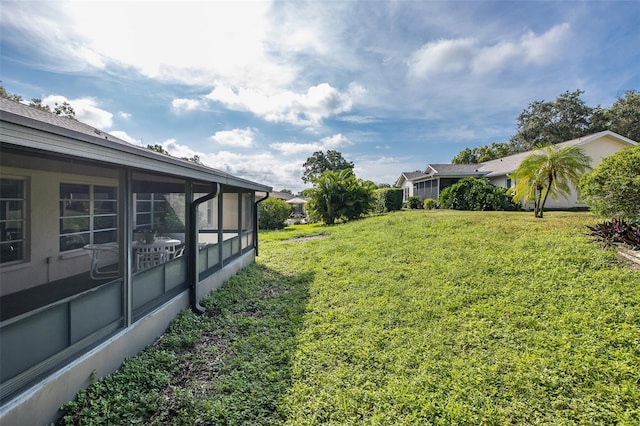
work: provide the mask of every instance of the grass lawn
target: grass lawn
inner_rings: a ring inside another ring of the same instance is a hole
[[[120,371],[95,384],[65,406],[66,422],[78,424],[105,423],[258,425],[263,424],[310,425],[525,424],[640,424],[640,272],[618,262],[616,254],[588,241],[585,225],[597,222],[589,213],[547,213],[541,221],[529,213],[428,211],[416,210],[383,215],[339,226],[302,225],[275,232],[262,232],[258,261],[204,300],[209,315],[199,317],[184,311],[155,345],[126,363]]]

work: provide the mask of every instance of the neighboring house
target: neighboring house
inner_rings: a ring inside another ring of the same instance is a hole
[[[253,262],[257,252],[257,205],[272,188],[211,168],[135,146],[82,123],[0,98],[0,424],[46,424],[56,419],[59,407],[94,379],[115,371],[126,357],[133,356],[160,336],[178,312],[188,307],[201,311],[199,300],[238,271]]]
[[[428,164],[423,172],[403,172],[396,182],[396,186],[403,188],[403,200],[406,201],[411,196],[418,196],[422,200],[426,198],[438,199],[441,191],[467,177],[486,178],[494,185],[507,188],[516,185],[510,176],[518,167],[523,160],[534,151],[529,151],[477,164]],[[560,147],[577,145],[581,147],[584,153],[591,158],[591,166],[595,167],[606,157],[631,146],[636,145],[634,141],[610,131],[604,131],[557,144]],[[544,207],[554,209],[565,209],[585,207],[580,201],[578,192],[574,187],[569,197],[556,200],[549,198]]]
[[[296,197],[295,196],[286,192],[272,191],[269,193],[270,198],[275,198],[280,199],[284,201],[287,201],[292,199]]]
[[[275,198],[280,199],[284,201],[291,206],[291,213],[287,224],[302,223],[306,223],[306,218],[305,205],[307,201],[301,198],[285,192],[272,191],[269,195],[271,198]]]

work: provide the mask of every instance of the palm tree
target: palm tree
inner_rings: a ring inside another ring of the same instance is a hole
[[[575,145],[561,148],[555,145],[550,145],[535,151],[524,159],[518,168],[511,176],[517,183],[512,190],[514,202],[534,202],[534,216],[542,219],[545,202],[550,194],[553,199],[557,200],[559,195],[565,197],[571,192],[571,188],[576,186],[582,174],[590,168],[590,158],[584,153],[580,147]]]

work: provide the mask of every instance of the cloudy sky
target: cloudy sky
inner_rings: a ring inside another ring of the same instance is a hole
[[[517,116],[533,100],[552,100],[565,91],[583,90],[586,104],[608,107],[628,89],[640,89],[640,2],[636,1],[358,1],[152,1],[16,2],[0,0],[0,77],[6,90],[27,99],[40,98],[49,105],[66,100],[75,108],[76,118],[137,145],[160,144],[175,157],[198,155],[208,165],[280,189],[302,190],[302,164],[314,151],[336,149],[355,164],[356,176],[379,183],[393,183],[403,171],[422,170],[427,163],[449,162],[461,149],[506,141],[515,133]]]

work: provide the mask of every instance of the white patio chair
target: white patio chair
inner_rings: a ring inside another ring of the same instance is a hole
[[[83,247],[90,254],[92,259],[91,264],[90,275],[92,279],[102,279],[115,278],[119,276],[119,272],[117,268],[119,257],[118,245],[115,243],[108,243],[104,244],[90,244]]]

